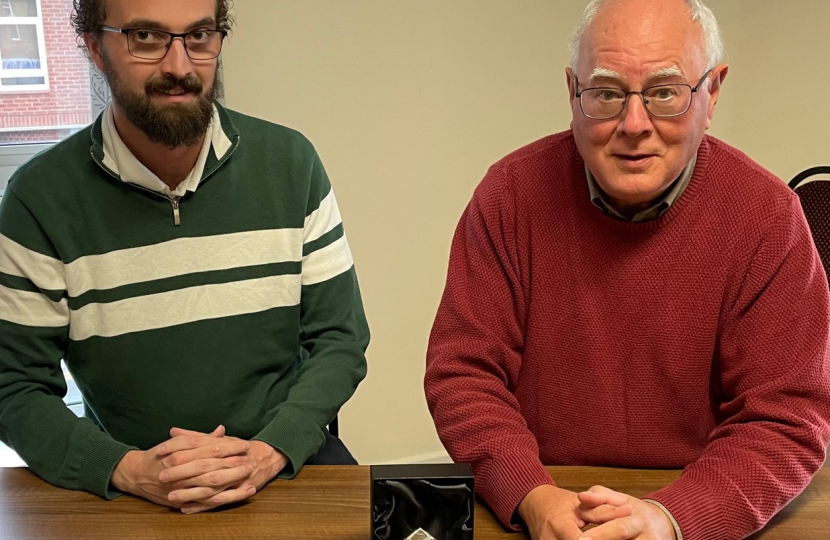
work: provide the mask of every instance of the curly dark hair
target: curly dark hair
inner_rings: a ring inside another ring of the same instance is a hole
[[[71,23],[75,30],[78,45],[88,56],[88,52],[83,40],[85,34],[99,35],[101,26],[106,17],[106,0],[73,0],[73,11],[71,17]],[[230,33],[235,20],[232,12],[233,0],[217,0],[216,18],[217,24],[217,29]]]

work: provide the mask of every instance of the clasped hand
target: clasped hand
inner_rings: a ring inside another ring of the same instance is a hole
[[[117,466],[112,476],[111,483],[115,488],[144,498],[157,504],[174,507],[187,514],[200,512],[247,499],[253,495],[280,472],[287,464],[287,457],[264,442],[246,440],[225,436],[224,426],[220,426],[209,434],[174,428],[170,430],[170,439],[149,450],[128,452]]]
[[[549,485],[535,487],[519,505],[519,513],[525,522],[533,540],[676,540],[673,526],[667,515],[657,506],[631,496],[600,486],[595,486],[584,492],[576,493]],[[590,524],[597,526],[589,530],[581,530]]]

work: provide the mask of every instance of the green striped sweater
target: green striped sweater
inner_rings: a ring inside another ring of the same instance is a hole
[[[160,194],[122,182],[105,162],[100,121],[32,159],[13,175],[0,206],[0,438],[20,454],[34,472],[57,486],[88,491],[110,498],[119,494],[108,484],[113,469],[128,449],[148,449],[166,439],[172,426],[208,432],[223,423],[231,436],[265,441],[286,454],[291,463],[279,476],[290,477],[324,444],[324,429],[366,374],[365,352],[369,335],[352,260],[334,195],[320,160],[310,143],[298,132],[217,107],[222,128],[231,145],[219,160],[211,148],[199,188],[179,201],[180,226],[174,226],[171,201]],[[77,418],[61,402],[67,388],[59,365],[64,358],[85,399],[86,418]]]

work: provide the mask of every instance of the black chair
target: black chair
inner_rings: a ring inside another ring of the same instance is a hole
[[[790,188],[794,190],[799,197],[805,216],[810,227],[815,244],[826,272],[830,272],[830,166],[819,166],[805,170],[794,177],[788,184]]]

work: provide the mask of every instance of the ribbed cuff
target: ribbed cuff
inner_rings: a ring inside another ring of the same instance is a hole
[[[644,497],[660,503],[672,516],[685,537],[697,540],[717,540],[723,537],[723,514],[724,510],[706,487],[696,482],[685,479],[682,477],[668,486]]]
[[[499,457],[498,461],[493,460],[476,465],[476,480],[479,485],[477,490],[487,503],[504,526],[516,531],[521,530],[517,512],[518,506],[529,492],[541,485],[556,485],[537,456],[525,454],[513,454]]]
[[[291,419],[279,414],[261,431],[251,440],[259,440],[270,445],[287,456],[289,463],[277,476],[281,478],[289,479],[294,477],[308,460],[319,451],[325,441],[325,436],[321,428],[312,422],[304,421],[300,419]]]
[[[136,448],[117,441],[108,437],[97,437],[85,451],[78,473],[78,484],[80,488],[110,500],[122,494],[110,485],[111,477],[116,466],[127,452]]]

